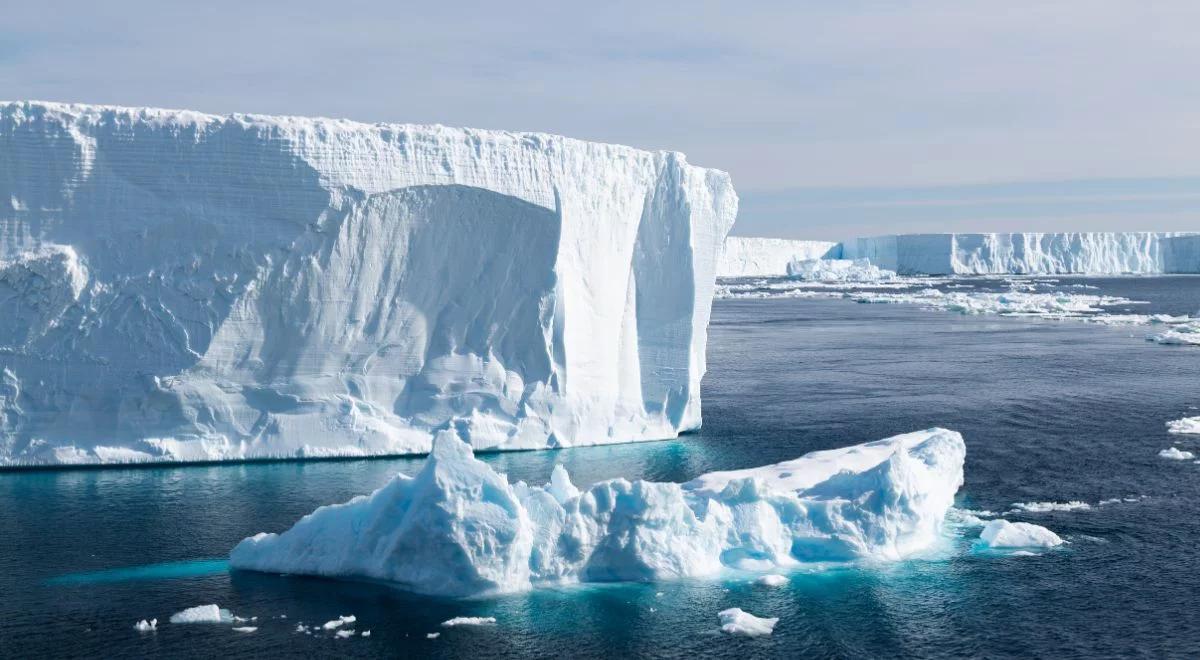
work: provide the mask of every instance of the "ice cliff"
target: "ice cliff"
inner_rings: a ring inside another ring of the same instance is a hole
[[[243,541],[230,553],[233,568],[270,572],[386,580],[420,593],[454,596],[520,591],[539,585],[581,582],[640,581],[715,574],[727,569],[764,571],[806,563],[864,559],[897,560],[929,548],[938,538],[963,476],[965,445],[960,434],[939,428],[846,448],[816,452],[788,462],[740,471],[710,473],[684,484],[613,479],[579,491],[559,465],[544,488],[511,482],[474,457],[470,448],[449,430],[437,436],[432,453],[416,477],[398,476],[371,495],[318,509],[281,534],[259,534]]]
[[[717,273],[722,277],[785,276],[789,262],[816,259],[867,259],[876,266],[905,275],[1070,274],[1133,274],[1200,273],[1200,235],[1164,232],[1087,232],[1083,233],[961,233],[888,235],[851,239],[841,243],[776,239],[728,237]]]
[[[186,111],[19,102],[0,104],[0,465],[386,454],[428,452],[434,433],[450,427],[478,449],[515,449],[667,438],[698,426],[707,326],[717,260],[738,201],[726,173],[690,166],[681,154],[583,142],[551,135],[249,115],[216,116]]]

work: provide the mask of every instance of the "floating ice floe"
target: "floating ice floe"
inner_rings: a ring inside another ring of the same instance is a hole
[[[1050,293],[1037,293],[1018,291],[999,292],[987,291],[944,291],[932,288],[897,293],[877,292],[861,292],[850,294],[849,298],[861,303],[884,303],[917,304],[928,308],[970,315],[988,314],[1056,319],[1083,318],[1103,312],[1107,306],[1143,304],[1126,298],[1110,296],[1056,292]]]
[[[718,613],[718,617],[721,624],[721,631],[727,634],[741,636],[768,636],[772,634],[773,630],[779,619],[775,617],[769,618],[758,617],[748,613],[739,608],[729,608]]]
[[[157,618],[148,621],[144,619],[137,622],[134,627],[138,632],[148,632],[155,631],[157,627]]]
[[[788,583],[788,578],[782,575],[776,574],[767,574],[757,578],[754,582],[757,585],[769,587],[779,587]]]
[[[330,630],[341,627],[343,625],[356,622],[356,616],[352,615],[347,615],[345,616],[340,616],[336,619],[328,621],[323,624],[322,628],[326,630]]]
[[[1158,454],[1159,457],[1172,460],[1190,460],[1195,458],[1194,452],[1181,450],[1176,447],[1169,447],[1171,448],[1161,450]]]
[[[243,626],[241,627],[233,627],[232,630],[236,632],[243,633],[251,633],[256,632],[258,628],[253,626]]]
[[[1147,341],[1170,345],[1200,345],[1200,321],[1194,320],[1190,322],[1174,324],[1164,331],[1147,337]]]
[[[414,477],[399,475],[377,492],[340,505],[321,507],[281,534],[260,534],[242,541],[231,553],[231,567],[269,572],[387,580],[420,593],[456,596],[519,591],[542,585],[577,582],[640,581],[716,574],[727,568],[761,570],[804,563],[863,559],[898,560],[929,548],[939,539],[946,513],[962,481],[965,446],[958,432],[932,429],[851,447],[812,453],[795,460],[754,469],[711,473],[684,484],[612,479],[579,492],[560,467],[546,488],[514,483],[474,457],[472,450],[450,430],[439,435],[421,472]]]
[[[339,630],[335,633],[335,637],[343,639],[351,637],[356,634],[354,630],[350,630],[342,629],[344,630]]]
[[[496,623],[496,617],[456,617],[442,622],[443,628],[453,628],[457,625],[491,625]]]
[[[432,632],[426,634],[426,638],[429,639],[436,639],[440,636],[441,632]]]
[[[898,278],[896,272],[882,269],[872,264],[868,258],[852,259],[805,259],[792,261],[787,264],[787,277],[802,280],[832,282],[873,282],[892,281]]]
[[[1014,503],[1012,506],[1012,512],[1035,513],[1058,512],[1065,512],[1089,510],[1093,507],[1089,503],[1081,501],[1070,501],[1066,502],[1024,502]]]
[[[237,621],[244,620],[234,616],[229,610],[220,608],[215,604],[187,608],[172,615],[169,620],[171,624],[184,624],[203,623],[210,624],[233,623]]]
[[[1169,432],[1175,434],[1200,434],[1200,417],[1187,417],[1181,419],[1169,421],[1167,424]]]
[[[1049,548],[1064,544],[1063,539],[1047,528],[1029,523],[1017,522],[1011,522],[1001,519],[988,521],[981,533],[980,538],[986,547],[993,549]]]

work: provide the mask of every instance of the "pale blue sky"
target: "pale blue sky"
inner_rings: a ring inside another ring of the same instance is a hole
[[[326,115],[370,121],[416,122],[554,132],[589,139],[684,151],[691,162],[730,171],[744,203],[735,234],[825,238],[899,231],[989,230],[1200,229],[1200,38],[1200,3],[1185,0],[1110,1],[1104,0],[861,2],[606,2],[583,7],[561,2],[420,3],[296,0],[278,3],[214,0],[198,3],[128,0],[88,3],[47,1],[6,6],[0,29],[0,97],[191,108],[206,111]]]

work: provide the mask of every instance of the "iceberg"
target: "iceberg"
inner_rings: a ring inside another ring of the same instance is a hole
[[[867,259],[807,259],[791,261],[787,266],[787,277],[809,281],[834,282],[857,282],[862,283],[881,282],[897,280],[896,272],[877,268]]]
[[[261,533],[240,542],[229,555],[232,569],[387,581],[414,592],[457,597],[528,590],[536,586],[585,582],[644,581],[716,574],[729,568],[764,572],[809,562],[902,559],[930,547],[940,536],[945,516],[962,481],[965,446],[960,434],[943,429],[932,429],[851,447],[811,453],[793,461],[752,469],[709,473],[683,484],[612,479],[578,490],[560,465],[544,488],[512,482],[474,457],[471,447],[449,430],[439,434],[422,470],[414,477],[399,475],[376,492],[339,505],[321,507],[281,534]]]
[[[736,216],[737,198],[727,174],[690,165],[682,154],[591,143],[551,135],[337,120],[11,101],[0,107],[0,466],[411,454],[428,452],[435,433],[450,427],[480,450],[528,449],[670,438],[698,427],[707,327],[721,245]]]
[[[1049,529],[1035,524],[1019,522],[1012,522],[1002,519],[995,519],[987,522],[981,533],[980,538],[985,547],[993,549],[1010,549],[1051,548],[1065,543],[1060,537]]]
[[[797,260],[820,259],[841,259],[841,244],[836,242],[731,236],[725,239],[716,271],[717,276],[725,278],[785,276],[788,272],[788,265]]]

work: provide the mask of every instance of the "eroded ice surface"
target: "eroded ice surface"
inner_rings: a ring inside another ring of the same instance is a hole
[[[884,270],[875,266],[867,259],[806,259],[791,261],[787,266],[787,277],[803,280],[831,282],[883,282],[897,279],[897,274],[893,271]]]
[[[1056,534],[1047,528],[1030,523],[1018,522],[1012,522],[1002,519],[994,519],[986,523],[980,535],[981,542],[988,548],[995,549],[1014,549],[1049,548],[1061,545],[1065,542]]]
[[[683,156],[538,134],[256,115],[213,116],[189,111],[17,102],[0,106],[0,465],[215,460],[422,453],[429,450],[434,429],[452,427],[477,448],[514,449],[669,438],[700,424],[700,385],[716,263],[738,202],[726,173],[689,165]]]
[[[1200,435],[1200,417],[1188,417],[1174,420],[1167,423],[1169,433],[1176,434],[1196,434]]]
[[[238,620],[229,610],[221,608],[215,604],[192,607],[171,615],[169,621],[173,624],[205,623],[209,624],[232,623]]]
[[[777,617],[758,617],[746,612],[739,608],[729,608],[718,613],[718,618],[721,625],[721,631],[731,635],[755,637],[771,635],[779,620]]]
[[[684,484],[613,479],[579,491],[560,465],[546,487],[513,484],[473,456],[471,448],[449,431],[439,435],[423,469],[414,477],[399,475],[378,491],[343,504],[321,507],[281,534],[260,534],[242,541],[231,553],[231,566],[237,569],[387,580],[417,592],[456,596],[525,590],[537,585],[574,582],[639,581],[714,574],[729,568],[763,571],[810,562],[870,559],[897,560],[930,547],[940,535],[944,518],[962,481],[965,446],[960,434],[939,428],[841,449],[816,452],[788,462],[753,469],[711,473]]]

